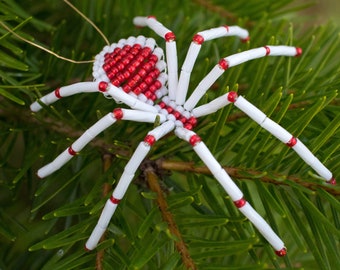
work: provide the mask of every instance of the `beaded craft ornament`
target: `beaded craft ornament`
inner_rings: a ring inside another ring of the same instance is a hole
[[[192,70],[202,45],[205,41],[228,36],[236,36],[246,42],[249,38],[248,31],[237,26],[222,26],[197,33],[193,38],[179,75],[178,70],[177,53],[175,35],[153,17],[134,17],[134,25],[143,27],[147,26],[166,41],[166,63],[163,50],[157,46],[154,39],[141,36],[124,39],[105,47],[95,58],[93,69],[94,82],[81,82],[59,88],[53,92],[42,97],[31,105],[31,110],[36,112],[42,109],[42,104],[49,105],[61,98],[80,93],[98,92],[130,107],[130,109],[118,108],[107,114],[92,126],[67,149],[53,161],[40,169],[37,176],[44,178],[59,169],[82,149],[96,136],[119,120],[126,120],[151,123],[158,117],[160,125],[148,132],[144,139],[138,146],[131,158],[126,165],[118,183],[103,209],[99,220],[85,246],[88,251],[94,249],[107,228],[111,218],[134,177],[136,171],[156,141],[173,131],[177,137],[188,142],[232,200],[237,208],[246,216],[273,247],[277,255],[283,256],[287,253],[284,243],[268,224],[252,207],[244,198],[242,191],[238,188],[201,139],[193,130],[197,123],[198,118],[212,113],[232,103],[262,127],[293,150],[328,183],[332,184],[336,183],[334,176],[311,152],[302,142],[269,118],[260,110],[235,92],[228,92],[204,105],[196,106],[212,85],[227,69],[253,59],[269,56],[298,56],[303,52],[300,48],[285,46],[266,46],[238,53],[221,59],[201,81],[187,99],[188,87]]]

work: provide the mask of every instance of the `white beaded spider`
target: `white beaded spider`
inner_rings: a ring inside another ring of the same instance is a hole
[[[153,123],[158,116],[161,124],[147,133],[144,141],[140,142],[136,150],[127,164],[121,177],[111,196],[106,203],[98,222],[85,246],[88,251],[94,249],[103,235],[118,204],[123,197],[137,169],[150,150],[151,146],[158,140],[173,130],[176,136],[190,143],[197,154],[205,164],[233,201],[236,207],[246,216],[273,247],[278,255],[283,256],[287,253],[283,242],[265,221],[251,206],[243,197],[242,193],[196,133],[192,131],[196,124],[199,117],[213,113],[227,105],[232,103],[257,123],[291,148],[324,179],[331,184],[336,184],[335,179],[330,171],[312,154],[304,144],[279,125],[270,119],[261,111],[241,96],[234,92],[229,92],[213,100],[207,104],[196,107],[197,103],[219,77],[229,68],[250,60],[271,55],[276,56],[299,56],[303,51],[299,48],[284,46],[266,46],[238,53],[221,59],[203,79],[193,91],[190,97],[186,99],[191,72],[203,42],[226,36],[237,36],[244,40],[248,40],[248,32],[237,26],[222,26],[197,33],[193,38],[178,78],[177,54],[175,35],[154,18],[155,17],[134,17],[134,24],[138,26],[147,26],[166,41],[166,63],[164,59],[163,50],[157,46],[154,39],[141,36],[124,39],[105,47],[95,58],[93,69],[94,82],[83,82],[59,88],[30,105],[33,112],[41,110],[43,104],[48,105],[63,97],[85,92],[101,92],[107,97],[113,98],[117,103],[124,103],[132,109],[116,108],[98,121],[53,161],[38,171],[38,176],[42,178],[47,176],[60,168],[81,150],[98,134],[119,120],[126,120]]]

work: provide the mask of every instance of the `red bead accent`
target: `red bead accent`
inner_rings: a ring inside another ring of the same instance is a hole
[[[302,53],[302,49],[298,47],[296,49],[296,55],[294,56],[299,57]]]
[[[228,33],[229,31],[229,26],[227,25],[222,26],[225,28]]]
[[[122,87],[122,88],[124,92],[129,93],[132,89],[130,85],[126,84]]]
[[[335,177],[333,177],[328,181],[326,182],[330,184],[332,185],[336,185],[336,181]]]
[[[188,120],[188,123],[192,125],[192,127],[195,127],[197,124],[197,119],[196,118],[192,116],[192,118],[191,116]]]
[[[264,47],[266,51],[266,55],[267,57],[270,53],[270,48],[268,46],[264,46]]]
[[[174,110],[172,107],[168,106],[166,109],[169,114],[171,114]]]
[[[156,16],[152,15],[149,15],[147,18],[155,19],[156,21]]]
[[[123,112],[121,108],[117,108],[113,110],[114,118],[115,116],[116,120],[121,120],[123,116]]]
[[[238,96],[238,94],[236,92],[232,91],[230,92],[229,92],[227,97],[228,101],[229,101],[233,103],[237,100]]]
[[[173,112],[173,114],[176,119],[176,120],[179,119],[180,115],[181,117],[181,113],[177,111]]]
[[[292,147],[295,145],[296,145],[297,141],[298,140],[294,137],[292,137],[286,144],[287,146],[291,148]]]
[[[244,43],[248,42],[250,39],[249,35],[248,37],[247,37],[243,39],[241,39],[241,42]]]
[[[141,94],[142,93],[142,89],[139,87],[137,87],[133,89],[133,92],[137,95]]]
[[[193,128],[192,124],[191,124],[187,122],[188,123],[185,123],[183,127],[186,129],[190,130],[194,129]]]
[[[71,146],[68,148],[68,153],[73,156],[75,156],[77,154],[76,150],[75,152]]]
[[[242,208],[247,202],[244,198],[242,198],[239,200],[234,201],[234,205],[238,208]]]
[[[99,91],[102,92],[106,92],[107,91],[108,83],[104,81],[101,81],[98,86]]]
[[[144,142],[148,144],[150,146],[151,146],[156,142],[156,138],[152,135],[148,135],[144,138]]]
[[[167,33],[166,33],[164,37],[166,41],[167,42],[174,41],[176,38],[174,33],[173,32],[169,32]]]
[[[54,92],[55,96],[59,99],[63,97],[60,95],[60,88],[57,88]]]
[[[198,34],[197,34],[193,37],[192,41],[197,44],[200,45],[204,42],[204,40],[203,36],[202,36]]]
[[[161,106],[159,107],[163,109],[167,106],[166,105],[162,100],[161,103],[160,101],[158,105]]]
[[[200,141],[201,143],[201,138],[196,134],[194,135],[192,135],[189,140],[189,142],[193,147],[196,146]]]
[[[228,69],[229,65],[229,64],[223,57],[219,62],[218,64],[220,68],[224,70]]]
[[[153,54],[149,57],[149,61],[155,62],[156,63],[158,61],[158,57],[154,54]]]
[[[121,200],[114,197],[112,196],[114,195],[111,195],[110,200],[113,204],[119,204]]]
[[[276,255],[280,257],[282,257],[286,255],[287,253],[287,251],[285,247],[280,250],[275,251]]]

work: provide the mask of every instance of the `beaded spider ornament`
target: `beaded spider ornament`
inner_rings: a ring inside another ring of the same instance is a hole
[[[283,256],[287,253],[283,242],[266,222],[252,207],[244,198],[242,191],[238,188],[201,139],[193,130],[197,123],[198,118],[212,113],[232,103],[262,127],[291,148],[326,181],[331,184],[336,184],[335,179],[332,174],[308,149],[302,142],[269,118],[260,110],[235,92],[229,92],[201,106],[196,106],[199,101],[214,83],[227,69],[253,59],[269,56],[298,56],[303,52],[300,48],[285,46],[266,46],[238,53],[221,59],[201,81],[187,99],[187,93],[192,70],[202,45],[206,41],[227,36],[237,36],[244,41],[249,39],[248,31],[237,26],[223,26],[199,32],[194,36],[178,77],[177,53],[175,35],[153,17],[135,17],[134,24],[141,27],[148,26],[158,35],[165,39],[166,47],[166,61],[165,63],[163,50],[157,46],[154,39],[141,36],[124,39],[105,47],[95,58],[93,69],[94,82],[82,82],[59,88],[53,92],[42,97],[31,105],[31,110],[37,112],[42,108],[42,104],[48,105],[61,98],[80,93],[100,92],[120,103],[127,105],[131,109],[117,108],[107,114],[92,126],[67,149],[53,161],[40,169],[37,175],[42,178],[47,176],[59,169],[68,161],[80,151],[95,137],[101,132],[120,120],[126,120],[151,123],[158,117],[160,125],[148,132],[144,139],[138,146],[131,158],[126,165],[120,179],[111,196],[107,201],[101,214],[100,218],[85,246],[88,251],[94,249],[107,228],[111,218],[134,177],[136,171],[150,150],[154,143],[172,131],[177,137],[190,143],[193,149],[209,169],[213,175],[233,201],[236,207],[246,216],[273,247],[277,255]]]

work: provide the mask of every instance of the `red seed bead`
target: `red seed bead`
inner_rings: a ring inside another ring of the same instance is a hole
[[[160,89],[162,87],[162,83],[158,80],[156,80],[153,85],[158,89]]]
[[[110,201],[114,204],[119,204],[121,200],[116,198],[112,195],[111,194]]]
[[[125,84],[122,88],[124,92],[128,93],[133,89],[129,86],[131,85]]]
[[[166,41],[167,42],[174,41],[176,38],[174,33],[173,32],[169,32],[167,33],[166,33],[164,37]]]
[[[158,61],[158,57],[154,54],[153,54],[148,58],[150,62],[151,61],[156,63]]]
[[[143,92],[147,89],[148,89],[148,85],[144,82],[141,82],[139,86]]]
[[[299,57],[302,53],[302,49],[298,47],[296,49],[296,55],[294,56]]]
[[[203,36],[202,36],[198,34],[197,34],[193,37],[192,41],[197,44],[200,45],[204,42],[204,40]]]
[[[101,92],[106,92],[107,91],[108,83],[104,81],[101,81],[98,85],[98,90]]]
[[[223,57],[219,62],[218,64],[220,68],[224,70],[228,69],[229,65],[229,64]]]
[[[166,109],[169,114],[171,114],[174,110],[172,107],[168,106]]]
[[[74,156],[78,153],[75,151],[74,150],[74,149],[70,146],[68,149],[68,153],[73,156]]]
[[[151,48],[147,47],[144,47],[140,53],[144,58],[148,57],[149,56],[151,52]]]
[[[185,123],[183,127],[186,129],[191,130],[193,129],[193,127],[190,123],[186,123],[186,125]]]
[[[163,101],[160,101],[158,105],[161,106],[159,107],[163,109],[167,106],[166,105]]]
[[[233,103],[237,100],[238,96],[238,94],[236,92],[232,91],[230,92],[229,92],[227,97],[228,101]]]
[[[229,31],[229,26],[227,25],[222,26],[225,28],[228,33]]]
[[[246,203],[246,200],[243,198],[242,198],[239,200],[234,201],[234,205],[238,208],[242,208]]]
[[[144,77],[148,74],[147,73],[145,69],[141,68],[138,72],[137,74],[141,77],[143,78]]]
[[[133,89],[133,92],[137,95],[141,94],[142,93],[142,89],[141,88],[137,86],[137,87]]]
[[[286,144],[287,146],[291,148],[292,147],[295,145],[296,145],[297,141],[298,140],[294,137],[292,137]]]
[[[156,138],[152,135],[148,135],[144,138],[144,142],[148,144],[150,146],[154,146],[152,145],[156,142]]]
[[[287,253],[287,251],[285,247],[280,250],[275,251],[276,255],[280,257],[282,257],[286,255]]]
[[[111,81],[111,82],[114,86],[119,87],[121,83],[118,79],[114,79],[112,80]]]
[[[188,120],[188,123],[192,125],[192,127],[195,127],[197,124],[197,119],[196,118],[192,116],[192,118],[191,116]]]
[[[192,135],[189,140],[189,143],[193,146],[197,145],[200,141],[201,143],[201,138],[196,134],[194,135]]]
[[[173,114],[177,121],[177,118],[178,120],[180,116],[181,118],[181,113],[177,111],[174,111]]]
[[[117,108],[113,110],[113,114],[116,119],[117,120],[121,120],[123,116],[123,112],[121,108]]]
[[[153,93],[151,97],[151,100],[154,101],[157,99],[157,96]]]
[[[270,53],[270,48],[268,46],[264,46],[264,47],[266,51],[266,55],[267,57]]]
[[[145,95],[147,99],[151,99],[152,95],[153,95],[151,91],[147,91],[143,94]]]
[[[147,76],[142,80],[147,84],[149,85],[155,80],[151,77],[153,76],[147,75],[149,76]]]
[[[55,96],[59,99],[63,97],[60,95],[60,88],[57,88],[54,92]]]
[[[332,185],[336,185],[336,181],[335,177],[333,177],[328,181],[326,182],[330,184]]]
[[[181,116],[179,119],[179,121],[183,123],[184,125],[187,121],[187,118],[182,115]]]
[[[127,80],[131,77],[131,76],[130,72],[126,70],[124,72],[123,70],[123,75],[126,81]]]
[[[109,64],[104,64],[102,67],[105,72],[108,73],[109,72],[111,68]]]

